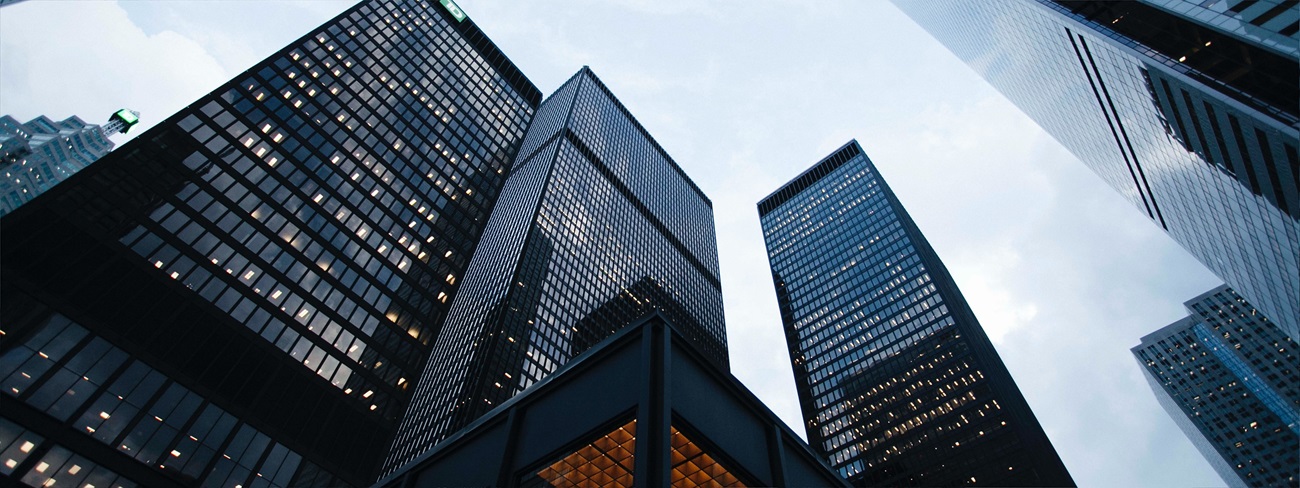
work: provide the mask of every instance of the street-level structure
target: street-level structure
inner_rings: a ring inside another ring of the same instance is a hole
[[[620,330],[577,356],[529,389],[506,401],[378,483],[382,487],[484,486],[558,487],[565,488],[654,486],[658,487],[849,486],[838,475],[735,378],[721,368],[657,310],[630,324],[616,323]]]

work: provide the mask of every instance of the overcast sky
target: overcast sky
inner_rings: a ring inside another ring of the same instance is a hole
[[[1156,402],[1129,350],[1141,336],[1187,315],[1181,304],[1221,282],[932,38],[886,1],[692,1],[634,0],[500,1],[460,0],[461,6],[545,94],[588,64],[714,202],[733,372],[802,436],[799,412],[755,205],[757,201],[851,138],[858,139],[954,276],[1068,468],[1081,487],[1206,486],[1223,484]],[[31,1],[0,9],[0,112],[25,120],[44,114],[56,119],[75,115],[100,124],[118,107],[141,110],[143,128],[156,123],[354,3],[349,1]]]

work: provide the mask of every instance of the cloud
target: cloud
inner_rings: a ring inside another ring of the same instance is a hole
[[[601,0],[595,4],[602,4],[643,16],[678,16],[682,15],[720,17],[723,13],[710,2],[703,2],[695,0]]]
[[[138,134],[209,91],[230,76],[196,41],[171,31],[148,35],[129,20],[124,10],[113,2],[25,2],[0,9],[0,111],[24,120],[44,114],[56,119],[77,115],[91,123],[103,123],[113,111],[125,107],[142,112],[140,125],[130,135]],[[74,39],[78,42],[53,42],[61,39]]]
[[[255,15],[260,19],[273,19],[273,24],[249,21],[250,12],[240,5],[226,2],[119,2],[133,23],[149,35],[166,31],[176,32],[195,41],[207,51],[230,73],[240,72],[315,28],[323,22],[356,3],[355,0],[284,0],[273,2],[257,2]]]
[[[966,277],[961,284],[962,293],[973,306],[974,311],[987,335],[994,344],[1000,344],[1008,333],[1031,324],[1038,314],[1037,305],[1014,293],[1007,283],[1000,280],[1008,272],[1023,271],[1021,260],[1015,250],[1009,247],[1001,247],[977,260],[961,260],[959,265],[951,270],[952,274]]]

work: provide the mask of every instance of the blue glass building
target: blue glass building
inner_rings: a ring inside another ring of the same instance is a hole
[[[1159,402],[1226,483],[1231,486],[1295,486],[1300,479],[1300,360],[1294,341],[1225,284],[1185,303],[1190,315],[1142,338],[1132,350]]]
[[[1088,0],[995,0],[975,2],[936,0],[895,0],[896,4],[1158,225],[1201,262],[1271,318],[1293,338],[1300,338],[1300,130],[1300,39],[1296,2],[1272,0],[1152,0],[1130,1]]]
[[[36,486],[358,486],[373,483],[455,295],[541,94],[454,3],[447,0],[364,0],[0,220],[0,483]]]
[[[654,309],[665,315],[718,368],[726,371],[728,363],[712,203],[590,70],[583,68],[542,103],[529,129],[470,266],[443,333],[436,339],[432,355],[383,471],[388,474],[550,374],[577,355]]]
[[[760,202],[758,206],[809,444],[856,486],[1072,486],[1071,477],[945,267],[855,140],[851,141]]]

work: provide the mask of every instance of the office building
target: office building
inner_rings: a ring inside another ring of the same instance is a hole
[[[86,123],[75,116],[56,122],[43,115],[22,125],[10,115],[0,117],[0,172],[3,176],[0,186],[0,216],[5,215],[108,153],[114,145],[109,138],[114,133],[125,133],[138,122],[138,112],[123,109],[113,114],[103,127]]]
[[[1,321],[0,372],[6,445],[1,473],[31,486],[118,486],[346,486],[372,483],[409,401],[541,94],[451,0],[372,0],[359,3],[0,220]]]
[[[945,267],[856,141],[851,141],[761,201],[758,206],[809,444],[855,486],[1071,486],[1073,480]]]
[[[583,68],[541,104],[488,224],[442,334],[438,336],[429,362],[384,468],[386,475],[545,377],[583,351],[653,309],[662,312],[714,365],[726,371],[728,363],[711,202],[589,69]]]
[[[735,378],[718,367],[715,358],[701,352],[659,311],[631,323],[616,322],[619,331],[575,357],[529,389],[517,395],[376,484],[383,487],[492,486],[558,487],[567,488],[654,486],[658,487],[849,486],[838,475]]]
[[[1168,11],[1179,17],[1219,31],[1239,37],[1244,40],[1281,54],[1300,56],[1300,33],[1300,12],[1294,0],[1146,0],[1149,5]]]
[[[1151,0],[1129,1],[1087,0],[998,0],[975,2],[932,0],[895,0],[897,5],[1219,277],[1261,310],[1294,339],[1300,339],[1300,155],[1300,34],[1296,34],[1300,10],[1289,0]]]
[[[1185,303],[1190,315],[1142,338],[1132,350],[1160,404],[1229,486],[1296,486],[1300,478],[1300,356],[1295,349],[1296,343],[1227,285],[1215,288]]]

